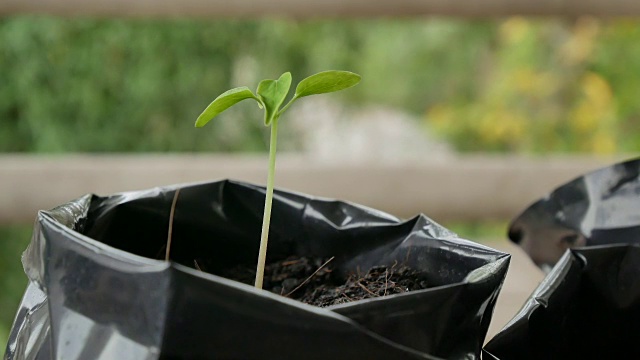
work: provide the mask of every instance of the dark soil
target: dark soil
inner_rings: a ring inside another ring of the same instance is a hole
[[[292,257],[266,265],[263,289],[313,305],[323,307],[364,299],[403,293],[428,287],[425,277],[418,272],[406,266],[398,264],[391,266],[379,266],[371,268],[368,272],[360,274],[356,273],[349,274],[346,279],[333,271],[332,259],[322,258]],[[253,285],[255,278],[255,269],[237,266],[225,272],[222,276],[248,284]]]

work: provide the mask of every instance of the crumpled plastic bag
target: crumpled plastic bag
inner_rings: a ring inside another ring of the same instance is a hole
[[[618,244],[597,246],[568,250],[531,296],[522,309],[483,349],[483,360],[594,359],[640,359],[640,269],[640,244]]]
[[[568,248],[619,243],[640,243],[640,159],[634,159],[606,167],[579,177],[557,188],[547,196],[536,202],[513,220],[509,228],[509,238],[523,249],[537,265],[546,270],[550,269],[560,258]]]
[[[31,243],[22,260],[30,281],[12,329],[5,360],[39,359],[263,359],[478,359],[497,297],[508,267],[509,255],[463,239],[422,215],[406,221],[362,206],[283,191],[275,191],[267,261],[281,259],[293,254],[308,256],[335,256],[334,265],[341,273],[400,262],[428,274],[429,289],[321,308],[312,306],[214,275],[234,265],[256,263],[265,191],[262,187],[228,180],[209,183],[171,186],[104,197],[88,195],[49,211],[39,212]],[[172,199],[177,188],[181,188],[175,209],[170,263],[156,259],[166,243]],[[192,269],[195,256],[212,264],[207,273]]]

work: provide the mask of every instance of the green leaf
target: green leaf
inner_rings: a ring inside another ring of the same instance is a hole
[[[255,99],[260,104],[260,100],[248,87],[240,87],[231,89],[218,96],[202,113],[197,119],[195,125],[197,127],[202,127],[215,117],[230,107],[243,100],[251,98]]]
[[[288,72],[282,74],[278,80],[264,80],[260,82],[257,89],[257,93],[265,107],[265,116],[264,120],[267,127],[277,117],[279,108],[283,103],[290,89],[292,79],[290,73]]]
[[[344,71],[324,71],[308,77],[303,80],[298,84],[296,89],[295,98],[318,94],[328,93],[346,89],[356,85],[360,82],[361,76],[352,72]]]

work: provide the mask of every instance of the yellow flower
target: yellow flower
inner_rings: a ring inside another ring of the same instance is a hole
[[[615,136],[608,132],[600,131],[593,136],[591,150],[598,154],[611,154],[615,153],[617,149]]]
[[[613,97],[611,88],[606,80],[599,75],[591,72],[584,75],[581,81],[581,85],[582,95],[574,109],[571,111],[569,120],[571,127],[579,134],[587,134],[606,127],[614,121]]]
[[[560,49],[562,57],[566,64],[571,65],[581,63],[588,59],[593,52],[598,34],[600,33],[600,24],[598,20],[588,17],[583,17],[578,20],[570,36]]]
[[[499,30],[500,36],[503,41],[508,44],[513,44],[517,43],[521,41],[526,37],[529,32],[531,27],[529,22],[522,17],[511,17],[502,23]]]

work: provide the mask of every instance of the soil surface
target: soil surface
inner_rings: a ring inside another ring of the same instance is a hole
[[[418,272],[404,265],[396,264],[389,266],[379,266],[371,268],[368,272],[349,274],[346,278],[333,271],[332,262],[333,258],[321,258],[291,257],[284,260],[266,265],[263,289],[313,305],[323,307],[364,299],[402,293],[415,290],[424,289],[428,287],[425,277]],[[253,285],[255,278],[255,269],[237,266],[225,272],[222,276],[248,284]]]

